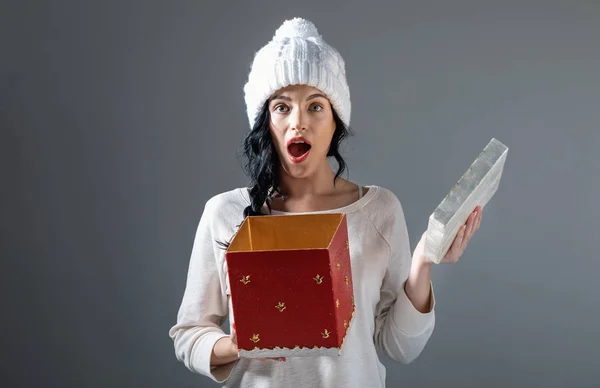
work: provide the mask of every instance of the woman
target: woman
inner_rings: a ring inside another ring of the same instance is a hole
[[[282,24],[271,41],[256,54],[244,93],[251,130],[245,141],[245,154],[252,187],[232,190],[215,196],[207,202],[197,230],[190,261],[186,287],[176,324],[170,331],[178,358],[188,369],[231,387],[385,387],[385,370],[376,353],[377,348],[398,362],[410,363],[422,352],[433,330],[435,301],[430,280],[431,262],[424,255],[423,245],[425,233],[411,256],[407,229],[401,203],[391,191],[377,186],[364,187],[340,178],[346,164],[339,153],[339,144],[347,136],[351,107],[344,62],[339,53],[320,37],[315,26],[307,20],[296,18]],[[341,357],[301,357],[284,360],[238,359],[234,326],[228,336],[220,327],[231,311],[223,243],[228,241],[247,215],[306,213],[312,212],[344,212],[347,216],[356,309],[356,314]],[[460,230],[444,262],[456,262],[480,224],[482,210],[478,207]],[[330,166],[328,157],[333,157],[339,165],[335,173]]]

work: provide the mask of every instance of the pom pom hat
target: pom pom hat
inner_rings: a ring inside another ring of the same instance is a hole
[[[312,22],[301,18],[287,20],[277,29],[271,41],[259,50],[255,55],[247,82],[244,87],[244,95],[250,127],[252,128],[266,100],[276,91],[290,85],[306,85],[314,87],[320,90],[325,94],[345,125],[349,126],[351,110],[350,94],[346,78],[344,61],[340,54],[323,40],[316,27]]]

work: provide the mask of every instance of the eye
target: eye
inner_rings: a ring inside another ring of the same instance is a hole
[[[311,105],[310,109],[314,111],[319,112],[323,110],[324,109],[322,105],[318,104],[314,104],[312,105]]]
[[[281,104],[274,106],[274,111],[281,113],[284,113],[289,111],[289,109],[286,105],[282,104]]]

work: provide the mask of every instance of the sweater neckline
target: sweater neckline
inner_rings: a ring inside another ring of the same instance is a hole
[[[363,196],[352,203],[342,207],[331,209],[307,212],[292,212],[273,210],[272,209],[270,214],[275,215],[291,215],[316,214],[339,213],[349,213],[358,210],[369,202],[376,194],[378,186],[374,185],[364,185],[369,189]],[[249,195],[249,188],[240,188],[239,193],[247,204],[250,204]],[[266,215],[269,215],[269,210],[265,203],[262,208]]]

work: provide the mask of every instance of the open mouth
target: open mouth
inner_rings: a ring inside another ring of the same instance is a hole
[[[297,163],[303,161],[307,157],[309,153],[311,148],[311,144],[303,138],[293,138],[288,141],[287,148],[289,154],[292,161]]]

